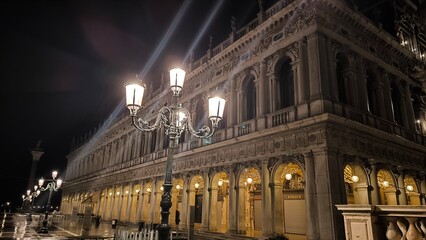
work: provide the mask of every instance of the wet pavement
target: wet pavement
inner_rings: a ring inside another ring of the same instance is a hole
[[[0,239],[22,239],[26,240],[33,239],[107,239],[113,239],[114,235],[115,229],[112,229],[110,222],[102,222],[97,226],[93,221],[84,227],[89,230],[83,230],[83,225],[82,221],[72,221],[64,219],[64,220],[55,222],[52,224],[48,224],[48,233],[37,233],[42,225],[42,221],[30,221],[27,215],[15,213],[17,214],[0,214]]]

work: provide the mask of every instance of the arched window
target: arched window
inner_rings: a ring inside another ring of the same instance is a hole
[[[345,104],[349,104],[348,97],[346,91],[347,86],[347,82],[345,78],[345,71],[348,67],[348,62],[347,58],[343,54],[339,53],[336,58],[336,73],[338,89],[338,98],[339,102]]]
[[[285,108],[294,105],[294,84],[293,73],[291,63],[291,58],[286,58],[277,63],[277,73],[275,93],[276,93],[277,107],[279,109]]]
[[[243,114],[242,121],[253,119],[256,117],[256,89],[254,81],[256,79],[251,75],[247,77],[246,78],[243,83],[243,92],[242,90],[243,97],[242,101],[243,105]]]
[[[377,87],[378,87],[374,73],[370,70],[369,69],[366,73],[366,77],[367,87],[368,95],[367,93],[368,99],[367,98],[368,104],[368,108],[369,112],[375,115],[379,115],[378,104]]]
[[[396,83],[392,81],[391,86],[391,97],[392,101],[391,102],[394,119],[397,124],[402,125],[401,106],[400,108],[401,99],[401,95],[400,90]]]

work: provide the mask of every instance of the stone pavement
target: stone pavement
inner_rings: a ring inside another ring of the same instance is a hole
[[[64,221],[57,223],[52,226],[48,225],[49,233],[38,233],[38,231],[41,226],[41,222],[27,221],[27,215],[17,214],[0,214],[0,239],[24,239],[22,240],[41,239],[51,240],[56,239],[113,239],[114,233],[115,230],[111,228],[111,223],[107,222],[101,222],[97,228],[93,222],[88,231],[83,230],[81,221]]]

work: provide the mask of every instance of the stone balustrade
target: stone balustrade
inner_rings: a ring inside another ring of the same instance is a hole
[[[336,205],[337,209],[342,212],[344,218],[346,239],[379,240],[383,239],[394,240],[406,239],[409,240],[421,240],[425,239],[426,233],[426,206],[398,205]]]

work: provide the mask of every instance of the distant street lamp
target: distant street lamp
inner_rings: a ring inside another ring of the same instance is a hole
[[[40,228],[39,233],[48,233],[47,223],[48,223],[48,213],[51,203],[51,196],[53,191],[58,191],[58,190],[62,184],[62,180],[59,178],[57,178],[58,172],[53,170],[52,175],[52,179],[49,179],[45,180],[41,178],[38,183],[41,191],[45,191],[49,190],[48,202],[47,203],[45,215],[42,228]],[[44,181],[48,181],[47,186],[43,187]]]
[[[201,127],[198,131],[194,130],[191,121],[191,115],[189,111],[176,102],[180,96],[180,91],[182,90],[186,72],[179,68],[170,69],[170,87],[173,93],[173,98],[170,106],[163,106],[158,112],[155,123],[151,126],[145,119],[137,118],[137,111],[142,108],[142,101],[145,87],[138,78],[126,86],[126,104],[130,111],[133,126],[140,131],[151,132],[164,126],[165,134],[168,135],[169,143],[167,154],[166,171],[163,186],[164,190],[160,204],[161,208],[161,223],[157,227],[159,234],[159,239],[165,240],[169,239],[170,232],[169,217],[169,210],[172,206],[171,195],[172,181],[173,149],[178,145],[181,134],[186,131],[198,138],[210,138],[214,133],[218,126],[219,121],[222,119],[225,104],[225,100],[217,96],[209,98],[209,118],[212,124],[212,130],[207,126]]]
[[[31,204],[30,203],[30,207],[31,209],[30,208],[31,211],[34,204],[35,200],[35,198],[37,198],[41,192],[39,188],[39,186],[35,185],[34,187],[34,191],[31,191],[29,188],[27,191],[27,195],[29,199],[28,199]]]

